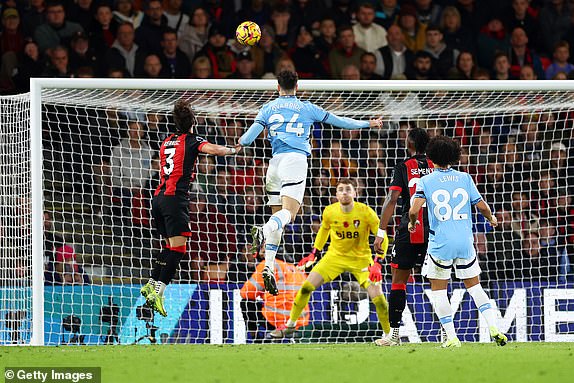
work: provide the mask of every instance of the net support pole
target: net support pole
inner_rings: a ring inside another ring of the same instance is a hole
[[[41,97],[42,89],[41,84],[34,79],[31,79],[30,86],[30,138],[31,160],[31,195],[32,199],[31,203],[32,209],[31,231],[32,239],[32,328],[31,345],[35,345],[40,346],[44,345],[44,299],[43,246],[43,185],[42,124]]]

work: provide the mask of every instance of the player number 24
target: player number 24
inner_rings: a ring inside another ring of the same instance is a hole
[[[447,190],[441,189],[437,190],[433,193],[431,198],[435,205],[433,210],[434,214],[439,220],[444,221],[451,219],[456,220],[463,220],[468,219],[468,213],[461,214],[460,210],[465,206],[469,199],[469,196],[466,190],[462,188],[458,188],[453,191],[452,196]],[[451,199],[456,199],[461,196],[460,202],[453,208],[449,203]]]
[[[288,122],[286,126],[285,131],[289,133],[294,133],[299,136],[303,135],[304,131],[303,123],[297,123],[297,120],[300,114],[295,113]],[[269,135],[272,136],[277,135],[276,130],[281,127],[285,120],[284,116],[280,114],[274,114],[270,116],[268,121],[270,125],[269,128]]]

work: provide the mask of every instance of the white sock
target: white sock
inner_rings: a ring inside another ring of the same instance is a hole
[[[279,245],[281,241],[282,237],[283,230],[277,230],[270,233],[265,239],[265,266],[269,268],[274,273],[275,259]]]
[[[155,286],[155,282],[157,282],[152,278],[150,278],[147,283],[148,284],[152,284],[150,285]]]
[[[166,286],[163,282],[159,281],[157,281],[155,285],[155,291],[161,296],[163,296]]]
[[[289,328],[295,327],[296,323],[297,322],[294,322],[289,318],[287,322],[286,323],[286,327],[291,327]]]
[[[490,328],[491,327],[496,327],[497,317],[497,312],[492,306],[489,298],[480,283],[467,289],[468,292],[471,296],[476,306],[479,310],[484,316]]]
[[[457,337],[453,321],[453,312],[449,302],[446,289],[442,290],[432,291],[434,309],[439,319],[441,324],[445,331],[449,340]]]
[[[286,209],[282,209],[271,216],[269,220],[263,227],[263,233],[266,240],[269,234],[273,233],[275,231],[282,230],[286,225],[290,223],[291,219],[291,213]]]
[[[389,335],[391,340],[398,342],[400,338],[399,333],[399,328],[391,328],[390,334]]]

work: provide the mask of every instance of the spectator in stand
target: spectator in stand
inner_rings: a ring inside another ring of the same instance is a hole
[[[332,7],[328,11],[325,17],[334,21],[336,28],[344,25],[351,25],[353,21],[354,17],[354,9],[355,3],[351,0],[332,0]]]
[[[486,24],[488,14],[494,11],[496,14],[496,8],[492,1],[484,0],[456,0],[455,6],[458,10],[461,17],[461,25],[468,29],[472,36],[473,44],[475,43],[475,39],[481,27]]]
[[[443,33],[445,43],[450,47],[459,51],[465,49],[465,50],[472,49],[476,43],[473,35],[469,28],[462,25],[460,13],[457,8],[453,6],[448,6],[444,8],[441,16],[441,20],[439,25]]]
[[[236,58],[236,70],[227,77],[231,79],[253,79],[257,78],[254,73],[255,65],[253,60],[249,51],[243,51],[238,54]]]
[[[442,9],[440,5],[434,4],[432,0],[415,0],[415,5],[417,12],[417,18],[420,23],[428,25],[438,25],[440,21],[440,17]]]
[[[136,29],[135,42],[146,52],[159,54],[162,50],[161,43],[163,34],[167,29],[167,19],[163,14],[163,8],[161,0],[146,0],[144,7],[145,16],[140,26]]]
[[[360,67],[360,80],[382,80],[383,77],[375,73],[377,65],[376,56],[373,52],[366,52],[361,56]]]
[[[72,77],[73,72],[70,67],[69,62],[69,58],[68,49],[63,46],[55,46],[51,51],[49,58],[49,65],[45,69],[42,75],[44,77],[55,77],[68,78]]]
[[[547,2],[540,10],[538,17],[538,25],[540,26],[541,52],[548,54],[552,52],[555,45],[566,34],[570,27],[570,8],[568,0],[553,0]]]
[[[91,68],[93,73],[101,73],[101,62],[95,51],[90,48],[90,42],[88,36],[82,32],[78,32],[71,40],[69,55],[70,68],[72,72],[76,72],[78,68],[85,67]]]
[[[291,24],[297,28],[303,25],[308,26],[309,31],[314,31],[319,29],[320,21],[325,13],[322,0],[292,0],[291,3],[291,21],[290,19]]]
[[[13,81],[18,92],[25,92],[29,91],[30,83],[29,79],[32,77],[41,77],[46,65],[43,55],[40,54],[38,47],[34,41],[30,39],[27,39],[24,44],[23,51],[19,54],[18,61],[18,66],[16,69]]]
[[[530,65],[525,65],[520,68],[519,77],[520,80],[537,80],[538,78],[533,67]]]
[[[574,178],[569,175],[568,156],[568,152],[567,148],[563,143],[559,142],[554,142],[551,146],[549,156],[549,169],[551,169],[556,173],[558,184],[557,186],[563,187],[573,185]],[[561,129],[558,126],[557,129]]]
[[[320,34],[319,36],[315,38],[315,44],[317,48],[321,54],[321,58],[324,68],[328,73],[328,57],[329,53],[333,47],[336,43],[337,38],[336,31],[336,26],[334,20],[330,18],[326,18],[321,21],[319,30]]]
[[[528,45],[529,40],[524,29],[517,27],[512,31],[510,43],[511,45],[510,52],[511,74],[515,77],[520,77],[521,68],[526,65],[528,65],[532,67],[537,78],[544,78],[544,74],[540,57],[529,48]]]
[[[496,52],[493,63],[493,68],[491,78],[495,80],[506,80],[517,79],[511,75],[510,70],[510,64],[509,59],[507,54],[503,52]]]
[[[136,74],[137,77],[146,78],[167,78],[163,74],[162,65],[161,61],[158,55],[152,53],[147,55],[144,60],[143,67],[143,72],[140,74]]]
[[[271,13],[271,9],[267,1],[261,0],[251,0],[247,1],[243,1],[243,5],[238,15],[237,20],[250,20],[256,23],[262,27],[268,24],[270,17]]]
[[[520,26],[527,34],[529,41],[529,47],[535,50],[538,48],[539,34],[539,24],[536,18],[536,13],[530,6],[530,0],[512,0],[512,5],[508,10],[504,19],[505,28],[507,31],[511,31]]]
[[[234,227],[230,225],[224,215],[217,211],[213,205],[208,203],[206,194],[200,193],[192,193],[189,206],[190,216],[190,231],[194,234],[195,240],[188,243],[191,251],[185,252],[190,259],[182,259],[182,279],[187,281],[196,282],[219,283],[225,282],[228,268],[229,257],[236,252],[236,237]]]
[[[401,7],[397,21],[397,24],[403,32],[405,40],[405,44],[407,48],[414,52],[421,50],[424,48],[426,40],[426,25],[419,22],[416,16],[416,9],[411,4],[406,4]]]
[[[521,237],[524,239],[529,231],[537,229],[536,219],[538,218],[530,208],[530,201],[527,192],[517,190],[513,192],[511,196],[512,200],[511,205],[512,220],[513,230],[520,233]]]
[[[557,191],[556,206],[556,213],[555,213],[557,225],[557,234],[564,239],[566,247],[566,252],[569,258],[569,263],[571,266],[571,272],[574,273],[574,253],[574,200],[573,193],[567,188],[561,188]],[[574,278],[574,275],[569,276]]]
[[[553,60],[552,64],[547,67],[545,73],[545,79],[553,79],[557,73],[562,72],[567,75],[574,69],[574,65],[569,62],[570,49],[568,41],[561,40],[556,43],[553,50]]]
[[[204,8],[198,7],[192,11],[190,20],[181,26],[180,29],[178,41],[178,47],[192,60],[196,54],[198,52],[208,43],[208,33],[210,24],[209,21],[209,16],[207,12]]]
[[[412,69],[408,70],[406,74],[409,80],[433,80],[437,79],[434,68],[433,63],[433,59],[430,53],[424,51],[420,51],[415,54],[415,56]]]
[[[376,17],[375,22],[384,27],[387,31],[391,25],[393,25],[398,17],[400,8],[397,0],[377,0]]]
[[[265,223],[264,214],[265,208],[265,204],[263,200],[263,192],[260,187],[252,186],[245,188],[243,195],[237,199],[237,205],[233,206],[229,206],[227,211],[230,212],[230,209],[237,209],[234,217],[236,221],[235,224],[235,228],[237,232],[237,244],[242,246],[243,245],[251,242],[251,230],[254,225],[261,225]]]
[[[375,23],[374,24],[375,16],[375,7],[369,3],[363,3],[359,5],[356,15],[357,23],[353,26],[353,30],[357,46],[358,46],[368,52],[373,52],[382,47],[387,45],[387,31],[381,26]]]
[[[455,66],[459,53],[459,51],[451,48],[444,42],[442,33],[439,27],[434,25],[428,25],[426,29],[426,38],[423,50],[431,54],[433,58],[435,68],[439,77],[442,78],[446,78],[450,69]]]
[[[196,58],[202,56],[206,56],[210,61],[213,78],[225,78],[235,71],[236,65],[235,56],[226,44],[226,38],[221,28],[216,23],[210,26],[208,42],[196,55]]]
[[[469,51],[462,50],[459,54],[456,61],[456,66],[451,69],[448,74],[447,78],[455,80],[468,80],[472,79],[472,75],[475,68],[476,64],[473,54]]]
[[[296,71],[296,70],[295,66],[293,62],[289,57],[285,56],[281,58],[278,60],[275,70],[275,75],[285,70]]]
[[[483,68],[476,68],[473,72],[472,76],[472,80],[489,80],[491,79],[489,71]]]
[[[291,14],[289,8],[286,6],[277,5],[272,11],[271,16],[271,20],[270,24],[275,32],[275,40],[278,45],[282,50],[287,51],[290,46],[291,46],[294,39],[295,29],[291,21]]]
[[[304,79],[318,79],[327,78],[328,76],[321,61],[321,54],[315,45],[311,32],[306,26],[299,26],[297,35],[294,46],[288,52],[289,57],[292,59],[296,67],[299,78]]]
[[[311,193],[310,198],[311,202],[311,206],[315,214],[321,214],[323,208],[331,204],[332,203],[333,189],[330,182],[330,174],[329,170],[325,169],[321,169],[317,174],[312,177],[312,183],[314,187],[310,188]],[[320,168],[319,164],[316,165]]]
[[[22,19],[21,21],[22,25],[22,32],[25,37],[32,37],[35,29],[40,25],[45,22],[45,0],[30,0],[22,11],[21,13]]]
[[[131,208],[133,198],[141,195],[144,186],[149,177],[151,162],[154,153],[143,139],[145,132],[142,123],[135,121],[128,122],[128,137],[121,140],[112,150],[110,169],[114,200],[119,202],[118,209],[115,210],[115,214],[124,221],[124,227],[131,226],[132,218]]]
[[[510,49],[510,38],[506,31],[502,22],[498,16],[494,15],[490,19],[487,24],[480,29],[477,40],[477,52],[478,64],[480,67],[487,68],[491,66],[497,51],[506,52]]]
[[[191,74],[191,78],[204,79],[213,78],[212,75],[211,64],[208,58],[204,56],[200,56],[193,62],[192,67]]]
[[[352,64],[345,66],[342,70],[340,77],[343,80],[360,80],[360,71],[358,67]]]
[[[220,25],[222,29],[222,31],[226,38],[230,38],[235,35],[236,26],[239,24],[236,20],[236,13],[234,1],[210,0],[203,0],[203,7],[207,10],[210,19],[212,23]]]
[[[211,156],[204,155],[199,157],[198,167],[198,171],[196,175],[196,184],[199,192],[207,196],[210,203],[216,203],[216,199],[214,197],[217,192],[216,185],[216,165],[215,158]]]
[[[65,9],[62,2],[55,1],[48,4],[46,8],[46,22],[38,26],[34,32],[34,39],[42,53],[49,53],[49,50],[59,45],[63,45],[68,44],[73,35],[74,35],[78,32],[84,32],[82,26],[76,23],[72,22],[66,20],[66,16]]]
[[[331,147],[324,151],[321,161],[322,167],[329,172],[331,186],[336,186],[339,179],[355,177],[358,171],[357,163],[355,159],[350,159],[344,152],[341,142],[338,140],[334,140],[331,143]]]
[[[71,21],[75,22],[83,27],[86,32],[92,29],[92,24],[94,23],[95,3],[91,0],[77,0],[74,2],[66,5],[67,11],[67,18]]]
[[[135,34],[133,25],[129,23],[124,23],[118,27],[117,36],[115,41],[107,52],[105,58],[105,62],[108,66],[107,69],[116,68],[122,68],[132,77],[143,72],[143,63],[144,59],[147,55],[145,51],[142,49],[134,42]]]
[[[90,38],[90,45],[94,50],[97,57],[102,58],[114,42],[118,27],[118,23],[113,17],[112,11],[110,6],[106,4],[99,4],[96,9],[95,14],[95,19],[88,34]]]
[[[187,55],[178,48],[178,39],[176,31],[168,28],[163,32],[163,36],[161,44],[162,50],[159,56],[160,58],[164,78],[189,78],[191,71],[191,64]]]
[[[510,212],[504,208],[499,210],[495,214],[500,225],[494,230],[486,233],[488,254],[485,260],[481,260],[484,264],[483,270],[487,273],[489,278],[494,281],[503,280],[508,277],[515,279],[515,274],[520,275],[520,270],[514,270],[512,266],[514,261],[521,259],[521,238],[520,233],[513,230],[512,225],[512,216]]]
[[[381,48],[374,52],[376,59],[376,68],[375,73],[381,76],[386,80],[391,79],[393,76],[406,74],[411,68],[413,63],[415,54],[404,45],[404,34],[400,27],[396,25],[391,25],[387,32],[387,37],[388,45]]]
[[[259,44],[252,47],[250,51],[255,63],[255,68],[254,70],[256,77],[261,78],[264,74],[273,75],[277,63],[284,53],[275,42],[275,35],[273,29],[269,26],[264,26],[262,29],[262,35]]]
[[[564,72],[558,72],[550,79],[553,80],[568,80],[569,78],[569,74],[567,74]]]
[[[337,46],[333,48],[329,54],[329,64],[332,78],[339,79],[343,68],[348,65],[355,65],[356,67],[360,67],[360,57],[365,51],[356,45],[353,29],[349,26],[344,26],[339,29]]]
[[[0,53],[1,57],[0,74],[0,89],[7,91],[15,89],[12,81],[12,77],[18,65],[18,56],[23,51],[24,45],[24,37],[20,30],[20,20],[18,11],[14,8],[5,8],[2,12],[2,30],[0,33]]]
[[[167,20],[167,26],[175,31],[179,35],[184,25],[189,25],[190,17],[183,12],[181,8],[182,6],[182,0],[168,0],[164,2],[165,9],[163,13]]]
[[[512,142],[508,142],[503,144],[499,152],[499,161],[503,163],[504,165],[505,183],[513,190],[519,190],[521,186],[523,171],[523,163],[522,157],[517,148],[516,144]],[[510,202],[509,200],[504,202]]]
[[[129,23],[133,25],[134,29],[138,29],[142,22],[144,17],[144,13],[134,8],[133,0],[115,0],[115,5],[113,13],[114,18],[118,24]]]

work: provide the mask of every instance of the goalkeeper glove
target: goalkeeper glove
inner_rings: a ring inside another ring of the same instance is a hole
[[[369,280],[370,280],[372,284],[379,284],[382,280],[382,267],[380,263],[383,260],[377,256],[374,261],[374,264],[368,267],[369,275]]]
[[[303,271],[314,264],[316,261],[316,255],[317,249],[313,248],[309,255],[300,260],[297,265],[296,268]]]

